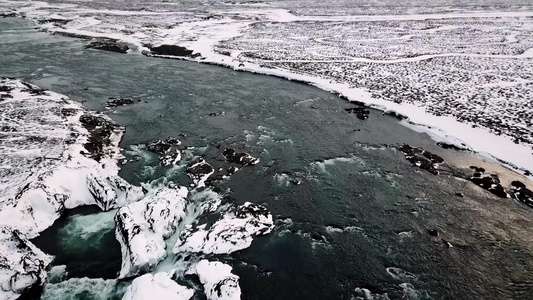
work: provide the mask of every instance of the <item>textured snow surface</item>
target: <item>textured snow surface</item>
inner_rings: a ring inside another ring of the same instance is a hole
[[[235,213],[226,213],[223,218],[217,221],[209,227],[205,224],[195,227],[188,225],[182,232],[179,239],[173,249],[173,253],[186,252],[213,254],[225,254],[230,253],[247,248],[251,245],[254,236],[262,235],[270,233],[274,226],[271,214],[262,206],[248,202],[243,205],[238,207]]]
[[[119,278],[131,277],[141,273],[147,272],[166,256],[166,246],[164,240],[172,235],[175,231],[180,221],[185,217],[186,199],[188,192],[186,187],[171,186],[160,190],[153,195],[150,195],[138,202],[132,203],[120,209],[115,216],[116,224],[116,237],[121,245],[122,257],[122,265]]]
[[[124,130],[104,116],[85,111],[80,104],[56,93],[44,91],[32,85],[14,79],[0,78],[0,227],[2,231],[0,239],[1,284],[0,299],[14,299],[21,293],[33,287],[43,284],[46,277],[45,267],[50,263],[51,259],[25,239],[36,236],[54,222],[66,208],[72,208],[83,205],[97,205],[104,210],[115,208],[137,200],[143,196],[141,188],[130,185],[118,176],[117,159],[121,157],[118,143]],[[110,130],[101,131],[101,125]]]
[[[128,288],[122,299],[125,300],[150,300],[154,299],[177,300],[189,300],[194,294],[194,290],[188,288],[180,285],[171,279],[175,271],[171,271],[169,272],[164,272],[153,274],[146,274],[134,279],[132,283]]]
[[[72,208],[83,205],[97,204],[105,211],[137,200],[143,196],[141,188],[132,186],[119,177],[116,162],[120,155],[118,143],[123,132],[119,127],[108,137],[110,144],[104,145],[99,162],[91,158],[91,154],[84,146],[89,140],[91,134],[80,122],[80,117],[91,115],[83,109],[80,104],[56,93],[42,91],[36,87],[16,80],[0,79],[0,87],[7,92],[0,92],[0,153],[0,225],[12,226],[31,238],[51,225],[60,215],[65,208]],[[112,122],[102,115],[94,115],[94,119]]]
[[[204,288],[204,292],[208,300],[236,300],[240,299],[241,291],[239,284],[239,277],[231,273],[232,267],[226,264],[217,261],[213,262],[204,259],[199,262],[188,271],[189,274],[197,274]]]
[[[129,0],[127,10],[122,3],[94,1],[99,6],[78,2],[74,4],[0,0],[0,11],[17,13],[39,22],[39,26],[48,31],[66,35],[111,38],[128,44],[132,50],[154,56],[171,57],[177,56],[152,53],[148,46],[177,45],[187,48],[193,55],[176,57],[227,66],[235,69],[277,76],[309,83],[379,109],[395,111],[409,118],[419,130],[424,130],[437,140],[464,143],[476,152],[522,170],[533,171],[532,147],[533,143],[532,71],[533,67],[533,27],[531,5],[512,5],[501,2],[490,6],[454,4],[453,8],[420,3],[411,9],[398,10],[395,5],[347,5],[343,1],[323,3],[309,0],[260,3],[253,1],[239,3],[221,2],[182,2],[178,5]]]
[[[17,230],[13,230],[5,226],[0,226],[0,299],[16,299],[24,292],[43,283],[47,276],[45,269],[52,261],[52,257],[45,254],[27,240],[25,236]]]

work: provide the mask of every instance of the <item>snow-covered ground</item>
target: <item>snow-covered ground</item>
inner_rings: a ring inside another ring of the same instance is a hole
[[[21,293],[43,283],[46,277],[45,267],[51,262],[51,258],[34,247],[27,239],[36,236],[58,219],[64,210],[83,205],[97,205],[103,210],[109,210],[140,199],[143,195],[141,188],[130,185],[118,176],[117,160],[121,157],[118,145],[124,129],[113,123],[108,117],[87,111],[77,102],[73,101],[62,95],[42,90],[30,84],[14,79],[1,78],[0,83],[0,222],[3,232],[1,247],[5,248],[2,254],[6,259],[6,263],[0,268],[4,276],[0,279],[3,288],[0,297],[4,299],[14,299]],[[22,254],[24,259],[16,258]]]
[[[51,279],[47,281],[47,271],[52,259],[32,244],[27,238],[36,236],[59,218],[64,210],[83,205],[98,205],[103,210],[118,209],[115,216],[117,239],[120,243],[122,252],[122,267],[118,278],[142,276],[135,279],[124,295],[124,299],[142,299],[157,294],[164,298],[174,296],[178,299],[190,299],[195,291],[172,280],[187,273],[199,275],[209,299],[239,298],[238,277],[230,273],[231,267],[219,262],[211,262],[207,265],[197,264],[205,253],[220,254],[241,250],[250,246],[254,236],[268,234],[274,227],[272,216],[265,207],[250,202],[238,207],[231,205],[220,206],[220,196],[204,186],[192,186],[190,197],[188,188],[168,183],[163,186],[148,187],[147,191],[129,184],[118,176],[117,160],[122,158],[118,145],[124,130],[104,115],[85,110],[80,104],[62,95],[40,89],[33,85],[14,79],[2,78],[0,82],[0,147],[1,183],[0,196],[0,246],[4,263],[0,268],[0,299],[13,299],[47,282],[44,293],[46,298],[68,293],[71,285],[84,282],[80,292],[91,285],[106,285],[104,294],[117,293],[115,281],[72,279],[65,281],[64,267],[56,266],[51,271]],[[206,231],[205,224],[199,224],[199,217],[205,213],[221,218]],[[182,262],[173,260],[183,254],[188,255],[190,260]],[[156,268],[170,253],[170,264]],[[244,153],[239,154],[253,162],[259,161]],[[182,268],[177,272],[172,269],[175,263]],[[205,180],[214,172],[209,172],[201,177]],[[180,247],[173,247],[178,239]],[[226,283],[219,287],[221,279]],[[222,288],[223,296],[217,291]],[[90,227],[96,224],[84,224]]]
[[[533,21],[530,3],[516,0],[505,4],[493,3],[489,8],[476,2],[460,5],[445,2],[429,6],[412,0],[407,9],[353,2],[273,1],[238,1],[226,2],[208,1],[204,3],[175,2],[146,4],[132,0],[125,6],[119,3],[54,1],[49,3],[1,0],[0,12],[18,14],[37,21],[42,28],[52,32],[77,36],[113,38],[129,44],[131,51],[150,54],[150,47],[162,45],[177,45],[185,47],[195,54],[179,58],[223,65],[237,69],[301,80],[379,109],[395,111],[410,118],[402,123],[429,133],[437,139],[466,144],[474,151],[523,171],[533,171],[532,147],[533,143],[533,80],[530,74],[533,67]]]

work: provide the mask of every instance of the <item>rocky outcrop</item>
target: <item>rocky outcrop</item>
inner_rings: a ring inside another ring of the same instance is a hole
[[[174,275],[174,269],[169,272],[164,272],[153,274],[146,274],[133,280],[132,284],[127,289],[122,299],[123,300],[150,300],[154,299],[177,300],[189,300],[194,294],[194,290],[188,288],[179,284],[172,280],[172,276]]]
[[[197,187],[201,187],[205,186],[205,182],[214,172],[214,168],[203,159],[201,159],[195,163],[191,165],[187,168],[187,174],[193,182],[193,184]]]
[[[260,159],[258,158],[253,157],[249,154],[244,152],[236,152],[236,150],[232,148],[227,148],[223,150],[222,154],[225,158],[227,162],[242,165],[240,166],[254,165],[260,162]]]
[[[118,176],[117,160],[122,157],[118,145],[124,129],[112,122],[107,116],[86,111],[77,103],[59,94],[42,90],[35,86],[14,79],[2,78],[0,82],[0,140],[0,166],[0,217],[0,226],[20,235],[32,238],[51,225],[66,209],[84,205],[97,205],[104,210],[115,208],[140,199],[144,195],[141,188],[129,184]],[[32,266],[27,260],[19,260],[9,264],[4,264],[4,272],[18,272],[14,280],[0,282],[4,288],[0,294],[0,299],[9,298],[13,290],[22,291],[27,286],[42,284],[42,268],[28,275],[19,270]],[[27,246],[27,257],[42,257],[41,253],[35,247]],[[2,255],[9,258],[17,253],[17,249],[6,245]],[[11,243],[7,237],[2,245]],[[42,265],[34,260],[34,265]]]
[[[165,140],[157,140],[146,145],[148,150],[157,154],[160,155],[160,159],[161,163],[165,166],[172,164],[177,164],[181,159],[181,153],[178,147],[182,144],[177,138],[170,137]]]
[[[117,160],[121,157],[118,145],[124,129],[114,123],[106,116],[89,112],[83,109],[80,104],[58,94],[42,90],[35,86],[13,79],[0,79],[1,95],[8,96],[0,104],[0,128],[11,128],[8,132],[0,131],[0,149],[3,154],[0,158],[0,162],[5,168],[0,168],[0,225],[11,226],[31,238],[52,224],[60,215],[65,208],[72,208],[82,205],[97,205],[106,210],[137,200],[143,196],[141,188],[130,185],[118,176]]]
[[[494,174],[487,176],[482,176],[485,171],[483,168],[470,167],[475,170],[474,174],[469,179],[470,181],[479,186],[502,198],[508,198],[509,196],[501,184],[498,175]]]
[[[131,277],[149,271],[166,256],[165,245],[164,240],[174,233],[179,223],[185,215],[186,199],[188,192],[186,188],[172,185],[167,188],[161,189],[153,195],[149,196],[138,202],[132,203],[120,209],[115,216],[116,226],[116,237],[121,245],[122,257],[122,265],[119,278]]]
[[[435,175],[439,174],[439,164],[443,163],[444,159],[437,155],[419,148],[404,144],[397,149],[402,152],[407,160],[417,167],[425,170]]]
[[[533,208],[533,191],[527,188],[525,184],[519,181],[514,181],[511,183],[512,187],[511,194],[513,198],[524,203],[525,204]]]
[[[1,290],[0,299],[16,299],[21,295],[41,286],[44,282],[47,276],[45,269],[52,261],[52,257],[45,254],[36,247],[30,242],[26,238],[22,233],[5,226],[0,226],[0,286]]]
[[[181,46],[173,45],[169,45],[163,44],[165,45],[155,46],[148,46],[149,50],[150,48],[150,53],[147,53],[147,55],[154,56],[169,56],[184,57],[188,57],[193,58],[201,56],[202,55],[198,53],[194,53],[194,51]]]
[[[135,103],[141,101],[139,100],[133,100],[132,98],[116,97],[111,97],[106,101],[105,108],[107,108],[107,109],[120,107],[125,106],[133,105]]]
[[[239,284],[239,277],[231,273],[232,267],[226,264],[217,261],[213,262],[204,259],[188,270],[188,274],[197,274],[204,288],[204,292],[208,300],[237,300],[241,299],[241,290]]]
[[[254,236],[264,235],[270,233],[274,227],[272,216],[265,207],[248,202],[243,205],[238,207],[235,212],[228,213],[221,219],[209,226],[205,224],[196,227],[188,226],[183,230],[173,250],[174,253],[187,252],[213,254],[225,254],[230,253],[247,248],[251,245]]]
[[[370,110],[365,107],[354,107],[352,108],[348,108],[344,110],[348,112],[348,113],[355,114],[357,117],[358,118],[362,120],[365,120],[369,118]]]
[[[128,45],[122,42],[118,41],[114,39],[99,39],[92,41],[84,47],[86,48],[102,50],[120,53],[124,53],[123,54],[127,53],[129,49]]]

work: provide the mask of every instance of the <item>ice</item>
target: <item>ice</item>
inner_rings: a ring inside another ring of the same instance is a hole
[[[271,214],[262,206],[248,202],[243,205],[238,207],[235,213],[228,213],[209,227],[206,224],[200,225],[195,228],[191,225],[187,226],[183,231],[173,250],[174,253],[187,252],[213,254],[225,254],[230,253],[247,248],[251,245],[254,236],[263,235],[270,233],[274,226]]]
[[[239,277],[231,273],[232,267],[226,264],[219,262],[211,262],[204,259],[199,262],[188,271],[189,274],[197,274],[204,287],[205,294],[208,300],[236,300],[241,299],[241,290],[238,282]]]
[[[180,285],[171,279],[175,271],[167,272],[157,273],[153,275],[151,274],[146,274],[134,279],[132,283],[128,288],[122,299],[125,300],[148,300],[157,299],[180,300],[189,300],[194,294],[194,290],[188,288]]]
[[[186,188],[171,185],[170,187],[161,189],[154,194],[150,195],[138,202],[133,203],[121,208],[117,213],[115,218],[116,222],[116,237],[121,245],[122,257],[122,265],[119,278],[131,277],[148,271],[166,257],[166,245],[164,240],[170,237],[176,230],[180,221],[182,221],[186,214],[186,199],[188,192]]]

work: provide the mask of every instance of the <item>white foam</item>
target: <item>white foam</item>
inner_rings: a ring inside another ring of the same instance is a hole
[[[123,294],[123,290],[121,290],[117,284],[117,280],[111,280],[84,278],[71,278],[71,279],[57,283],[49,283],[45,284],[43,292],[40,299],[45,300],[80,299],[77,297],[87,297],[87,299],[101,300],[112,299]]]

